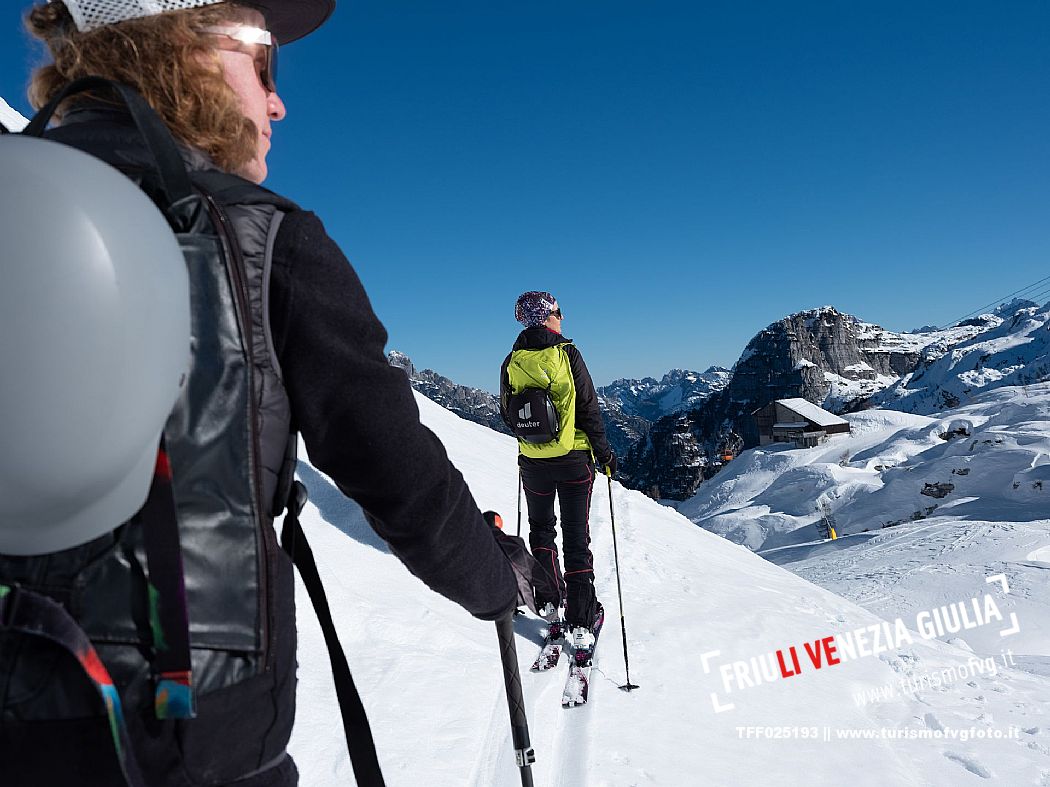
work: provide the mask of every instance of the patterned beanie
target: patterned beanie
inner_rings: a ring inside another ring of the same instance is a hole
[[[515,319],[527,327],[535,327],[543,325],[556,306],[556,299],[549,292],[539,291],[528,291],[518,297],[515,307]]]

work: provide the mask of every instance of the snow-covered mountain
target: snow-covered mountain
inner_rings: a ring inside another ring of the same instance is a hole
[[[608,385],[599,387],[597,391],[603,398],[616,400],[624,413],[653,421],[668,414],[694,408],[705,401],[713,394],[725,388],[730,378],[730,370],[714,366],[703,372],[674,369],[663,376],[659,381],[651,377],[640,379],[619,379]]]
[[[777,398],[802,398],[838,413],[870,407],[875,403],[901,400],[889,407],[903,407],[906,399],[920,395],[944,408],[939,385],[975,391],[975,383],[967,376],[951,384],[949,370],[972,372],[974,366],[985,370],[981,378],[986,385],[1020,379],[1027,361],[1011,361],[1007,351],[1045,323],[1045,317],[1029,315],[1026,322],[989,313],[944,329],[932,328],[897,334],[827,306],[787,316],[759,332],[748,344],[733,369],[728,385],[705,401],[699,408],[665,417],[654,424],[645,440],[637,442],[624,464],[624,476],[633,488],[657,491],[660,497],[681,500],[693,494],[703,479],[710,476],[727,434],[740,434],[746,446],[758,445],[757,430],[750,413]],[[995,371],[986,371],[991,349],[980,344],[984,336],[1004,355],[994,360]],[[1032,371],[1025,379],[1040,379],[1035,364],[1046,349],[1031,349]],[[952,349],[975,344],[964,363]]]
[[[926,414],[958,406],[983,392],[1010,385],[1027,385],[1050,380],[1050,304],[1040,307],[1032,302],[1022,302],[981,317],[985,328],[981,333],[945,348],[926,348],[916,369],[871,399],[871,405]]]
[[[945,558],[932,546],[919,554],[900,544],[916,525],[883,531],[898,540],[891,547],[867,542],[847,552],[835,580],[858,596],[845,599],[689,522],[671,509],[612,483],[631,680],[642,687],[630,694],[616,690],[625,678],[607,487],[596,486],[591,521],[597,588],[607,612],[588,706],[563,711],[559,702],[566,664],[549,673],[528,673],[542,628],[530,615],[516,620],[518,656],[536,759],[537,785],[884,785],[1046,784],[1050,776],[1050,666],[1031,654],[1037,625],[1047,626],[1046,610],[1022,563],[1045,563],[1050,536],[1027,522],[1028,548],[1016,540],[996,558],[1000,532],[958,519],[956,549]],[[509,787],[520,783],[514,761],[497,641],[491,624],[476,621],[410,576],[369,529],[361,512],[304,459],[299,474],[312,492],[303,517],[372,726],[390,785]],[[306,786],[323,787],[352,783],[321,634],[300,584],[299,713],[291,745]],[[458,418],[423,397],[417,397],[423,420],[442,440],[482,506],[503,511],[512,531],[517,489],[514,440]],[[941,586],[948,575],[961,600],[989,593],[1004,615],[1019,612],[1026,640],[999,638],[995,620],[966,633],[940,636],[918,625],[911,609],[947,605]],[[910,569],[906,610],[882,604],[876,616],[858,590],[903,576],[901,550],[924,565]],[[992,570],[1010,577],[1009,595],[957,559],[981,548]],[[930,420],[894,412],[898,431]],[[984,634],[999,641],[991,655],[976,645]],[[902,614],[912,642],[902,638],[893,618]],[[820,641],[839,648],[829,663]],[[895,428],[864,414],[879,430]]]
[[[774,398],[791,398],[788,393],[839,412],[851,402],[871,396],[913,369],[924,352],[933,347],[948,347],[983,330],[981,325],[970,325],[926,332],[896,333],[827,306],[791,315],[768,326],[750,341],[734,367],[731,396],[732,401],[749,404],[764,399],[767,404],[772,389],[776,391]],[[741,432],[749,446],[757,443],[757,435],[749,424]]]
[[[654,378],[632,379],[620,379],[597,389],[609,442],[620,457],[626,456],[633,445],[646,436],[653,422],[669,414],[697,408],[713,394],[723,389],[728,383],[730,371],[720,367],[711,367],[703,373],[673,368],[658,381]]]
[[[29,121],[14,109],[0,96],[0,124],[3,124],[11,132],[21,131]]]

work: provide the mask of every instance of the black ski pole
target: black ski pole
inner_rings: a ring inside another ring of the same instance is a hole
[[[629,663],[625,622],[619,564],[614,511],[613,506],[611,472],[606,468],[608,483],[610,513],[614,550],[614,558],[617,582],[618,595],[623,643],[623,649],[627,682],[618,688],[628,692],[640,687],[630,682],[629,671]]]
[[[521,471],[519,467],[518,479],[517,502],[517,530],[516,535],[520,537],[521,531],[521,509],[522,483]]]
[[[531,765],[535,760],[535,753],[531,746],[514,640],[513,617],[509,616],[495,622],[500,645],[505,686],[510,714],[513,746],[515,750],[516,762],[520,771],[522,787],[533,787]]]
[[[518,486],[517,493],[518,497],[517,526],[517,531],[516,535],[520,538],[521,530],[521,500],[523,483],[520,469],[519,467],[518,480]],[[524,613],[519,606],[515,611],[515,615],[523,615]]]

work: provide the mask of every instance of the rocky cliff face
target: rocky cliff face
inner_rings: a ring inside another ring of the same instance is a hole
[[[607,398],[599,395],[599,403],[608,441],[618,457],[624,457],[635,444],[646,436],[652,424],[649,420],[637,415],[633,415],[625,411],[622,404],[614,398]]]
[[[924,349],[941,338],[939,332],[904,334],[891,332],[830,307],[823,307],[791,315],[768,326],[750,341],[734,368],[720,416],[732,418],[747,447],[758,443],[758,436],[749,417],[740,418],[774,399],[795,397],[804,398],[834,411],[839,411],[887,387],[916,366]]]
[[[683,499],[693,494],[701,481],[719,468],[724,447],[738,434],[746,448],[758,444],[758,435],[750,414],[774,399],[801,397],[837,413],[853,409],[911,372],[926,355],[944,354],[953,344],[975,335],[988,326],[962,325],[943,331],[934,329],[911,333],[894,333],[828,306],[791,315],[768,326],[750,341],[734,368],[728,385],[694,409],[656,421],[646,438],[630,450],[622,470],[629,485],[664,498]]]
[[[392,365],[402,369],[409,377],[412,388],[445,408],[465,419],[488,427],[500,432],[510,434],[509,430],[500,417],[498,400],[496,396],[486,391],[456,384],[451,380],[429,369],[417,370],[409,358],[403,353],[395,350],[388,353],[387,359]]]

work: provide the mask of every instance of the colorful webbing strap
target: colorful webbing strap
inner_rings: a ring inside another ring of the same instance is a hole
[[[100,693],[107,714],[111,733],[118,759],[126,781],[132,787],[144,787],[144,780],[131,748],[119,696],[110,676],[85,633],[61,605],[44,596],[17,586],[0,584],[0,628],[47,639],[57,644],[73,656]]]
[[[158,720],[195,718],[196,711],[190,648],[188,614],[177,515],[173,493],[170,463],[162,440],[153,479],[147,500],[137,516],[142,522],[149,581],[148,588],[151,631],[153,635],[153,652],[151,660],[155,686],[155,713]]]

